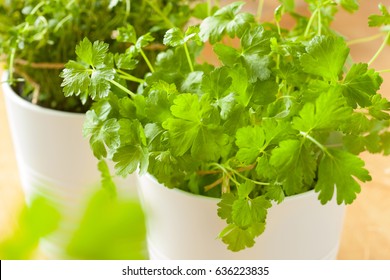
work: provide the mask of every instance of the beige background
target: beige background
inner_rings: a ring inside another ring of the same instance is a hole
[[[373,177],[373,181],[363,185],[361,193],[353,205],[348,206],[338,259],[390,259],[390,158],[364,154],[363,156],[367,163],[366,166]],[[20,187],[17,169],[4,106],[4,99],[0,91],[0,240],[9,234],[16,222],[16,218],[23,202],[23,197]],[[378,31],[369,29],[366,20],[369,14],[377,12],[377,5],[381,2],[389,6],[390,1],[362,0],[360,13],[353,15],[343,12],[337,16],[334,27],[349,39],[357,39],[378,33]],[[381,39],[370,42],[352,46],[352,56],[355,61],[367,62],[373,55],[381,44]],[[379,70],[384,69],[390,69],[390,45],[372,66]],[[390,73],[382,73],[385,80],[380,93],[390,99]]]

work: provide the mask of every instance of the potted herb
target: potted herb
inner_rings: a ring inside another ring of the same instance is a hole
[[[160,50],[163,32],[171,27],[166,24],[168,17],[176,26],[183,26],[189,18],[191,11],[186,1],[157,1],[153,0],[137,1],[111,1],[107,0],[95,1],[36,0],[26,1],[4,1],[0,5],[0,42],[1,58],[7,70],[3,77],[2,90],[5,96],[9,121],[12,134],[21,181],[28,202],[37,193],[63,207],[67,217],[78,211],[86,194],[99,184],[100,174],[96,168],[97,162],[90,151],[87,140],[83,138],[81,131],[86,112],[92,103],[86,95],[81,99],[62,95],[60,73],[67,61],[75,57],[74,49],[77,43],[85,37],[110,43],[110,50],[116,52],[127,49],[125,44],[115,40],[119,28],[131,22],[137,33],[152,32],[157,39],[154,45],[143,51],[151,62]],[[116,63],[127,69],[131,69],[141,75],[146,72],[146,63],[133,64],[119,57]],[[101,163],[99,169],[107,169]],[[62,227],[69,228],[69,224]]]
[[[92,43],[86,39],[78,46],[78,60],[69,62],[62,74],[65,95],[90,95],[95,101],[87,116],[84,129],[96,158],[113,160],[118,174],[125,176],[138,170],[142,174],[140,188],[147,213],[149,252],[152,258],[188,259],[233,258],[327,259],[336,257],[345,204],[351,204],[360,191],[360,183],[371,179],[359,154],[364,151],[381,154],[389,146],[389,118],[390,102],[378,93],[383,78],[370,65],[389,40],[389,12],[384,6],[380,6],[382,14],[370,16],[369,25],[383,28],[385,41],[370,63],[353,63],[349,58],[349,48],[345,38],[330,27],[336,12],[342,8],[352,12],[359,8],[356,1],[323,1],[307,0],[310,15],[300,15],[294,8],[294,1],[281,1],[272,22],[256,21],[252,14],[239,12],[244,2],[236,2],[216,10],[199,24],[185,29],[173,28],[165,33],[164,42],[168,49],[158,55],[147,76],[141,80],[137,92],[127,88],[124,78],[128,75],[112,59],[103,42]],[[112,90],[94,91],[92,85],[97,62],[103,71],[112,71],[112,79],[99,79],[99,86]],[[202,49],[206,43],[210,45],[220,64],[210,65],[211,58],[202,56]],[[296,25],[286,29],[279,24],[286,13],[296,20]],[[86,49],[99,53],[99,61],[89,61]],[[136,49],[140,41],[129,31],[127,39]],[[138,55],[127,51],[128,60],[140,60]]]

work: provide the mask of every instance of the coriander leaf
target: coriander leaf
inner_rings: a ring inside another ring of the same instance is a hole
[[[239,149],[236,155],[237,159],[246,164],[250,164],[254,162],[259,155],[265,148],[265,135],[264,131],[261,127],[257,126],[253,127],[249,126],[247,127],[243,127],[237,130],[236,137],[236,142],[235,142]]]
[[[244,54],[257,54],[260,56],[269,54],[271,50],[271,45],[270,40],[271,36],[269,32],[266,32],[262,26],[257,25],[252,28],[247,30],[242,37],[240,41],[242,52]]]
[[[266,188],[266,195],[265,193],[266,198],[267,198],[276,202],[279,204],[284,200],[285,196],[283,189],[280,185],[271,185]]]
[[[255,186],[254,183],[248,180],[244,182],[246,183],[240,184],[242,185],[237,186],[237,193],[239,198],[249,198],[249,195],[253,190]]]
[[[324,130],[335,129],[341,123],[345,121],[350,117],[351,113],[351,108],[346,106],[344,100],[340,94],[338,88],[331,88],[328,92],[324,93],[317,98],[315,104],[311,103],[306,103],[302,109],[299,113],[299,117],[294,117],[293,122],[293,128],[301,131],[308,132],[315,130]]]
[[[338,81],[339,75],[341,73],[347,57],[349,53],[349,49],[343,39],[339,37],[323,36],[315,36],[308,44],[306,48],[306,53],[301,56],[300,61],[304,71],[307,73],[323,77],[326,81]]]
[[[214,126],[208,125],[210,126],[201,126],[198,130],[196,137],[194,140],[191,150],[191,155],[196,159],[203,160],[208,161],[206,160],[217,161],[222,153],[225,149],[225,147],[228,143],[228,137],[219,126]]]
[[[135,69],[138,64],[139,61],[138,60],[131,52],[127,51],[124,53],[118,54],[118,53],[114,55],[114,57],[115,65],[118,67],[116,68],[127,70],[131,70]]]
[[[82,61],[86,63],[94,68],[99,68],[103,66],[104,66],[104,64],[105,56],[108,50],[109,46],[108,44],[100,41],[96,41],[92,44],[88,39],[89,38],[84,38],[76,47],[75,51],[78,58]]]
[[[102,188],[104,188],[109,193],[111,197],[116,197],[116,186],[110,173],[110,171],[106,161],[102,160],[101,159],[98,163],[98,170],[99,170],[101,174],[101,178]]]
[[[374,27],[376,27],[390,25],[390,14],[386,7],[382,4],[379,4],[379,8],[382,14],[383,15],[373,15],[369,16],[369,26]]]
[[[234,68],[229,69],[229,74],[232,80],[231,86],[229,90],[229,92],[233,92],[233,97],[237,100],[232,105],[236,103],[236,102],[246,107],[249,103],[251,100],[253,93],[248,86],[248,77],[247,72],[245,68],[238,64],[233,67]]]
[[[347,74],[342,84],[343,95],[347,98],[348,103],[353,107],[356,108],[357,104],[362,107],[366,107],[371,105],[371,98],[378,91],[383,80],[378,73],[371,69],[368,69],[368,65],[364,63],[361,63],[353,65]]]
[[[120,147],[114,154],[113,159],[115,163],[115,169],[117,174],[124,177],[136,171],[138,167],[141,174],[146,172],[148,165],[148,151],[146,148],[139,145],[128,145]]]
[[[171,87],[166,84],[162,85],[163,81],[158,84],[154,85],[149,93],[148,97],[146,101],[146,107],[145,109],[146,113],[152,121],[157,123],[161,123],[167,119],[172,116],[170,109],[173,103],[173,100],[177,92],[176,87]]]
[[[213,108],[206,99],[198,100],[198,96],[194,94],[180,94],[174,100],[174,105],[171,106],[171,112],[174,118],[169,118],[163,123],[163,127],[168,130],[170,137],[171,147],[174,155],[181,156],[191,149],[191,155],[197,159],[210,160],[217,160],[220,156],[224,146],[227,144],[227,136],[223,134],[223,130],[217,124],[213,124],[212,121],[213,116],[209,114]]]
[[[230,224],[221,232],[219,236],[225,244],[228,244],[228,249],[234,252],[236,252],[245,249],[246,247],[250,248],[251,246],[252,248],[255,243],[253,234],[248,230],[247,229],[243,229],[233,224]],[[261,224],[263,230],[260,233],[264,231],[265,225]]]
[[[220,99],[226,95],[227,88],[228,89],[232,83],[232,79],[229,75],[229,69],[226,67],[219,67],[221,68],[217,68],[208,74],[203,76],[201,88],[202,89],[204,93],[210,93],[210,96],[216,99]]]
[[[303,186],[312,184],[316,175],[315,173],[317,166],[316,157],[312,150],[308,145],[307,142],[303,142],[291,139],[280,142],[279,147],[273,150],[270,160],[271,165],[275,167],[278,172],[278,180],[283,183],[283,188],[287,195],[291,195],[299,193],[303,188]]]
[[[149,44],[155,40],[155,39],[150,33],[146,33],[145,35],[140,36],[137,40],[135,44],[136,49],[139,51],[143,48],[149,45],[151,45]]]
[[[267,105],[275,101],[279,89],[274,77],[269,78],[271,79],[263,80],[257,80],[253,85],[252,83],[249,89],[250,93],[251,91],[252,100],[255,104],[262,105]]]
[[[60,77],[64,79],[61,85],[63,89],[65,96],[69,96],[73,95],[80,96],[84,104],[85,103],[88,95],[94,100],[98,95],[101,99],[102,98],[107,96],[110,90],[110,80],[113,80],[115,76],[115,71],[111,68],[106,66],[104,62],[108,51],[108,44],[97,41],[92,44],[86,37],[85,39],[76,46],[76,51],[79,61],[70,61],[65,65],[65,69],[61,72]]]
[[[357,11],[359,9],[359,5],[358,0],[340,0],[336,1],[339,2],[343,8],[347,11],[352,13],[353,12]]]
[[[198,28],[194,26],[190,26],[187,30],[185,34],[184,35],[180,28],[176,27],[170,29],[166,32],[164,36],[163,43],[165,45],[174,47],[181,46],[185,44],[191,39],[196,37],[198,33]]]
[[[115,119],[109,119],[106,121],[101,121],[98,117],[95,111],[91,110],[86,113],[86,118],[83,129],[84,136],[90,136],[89,142],[93,151],[94,155],[99,159],[103,158],[107,156],[107,148],[112,149],[116,149],[120,145],[120,141],[119,137],[118,132],[120,128],[118,121]]]
[[[218,43],[214,45],[213,49],[214,51],[217,55],[219,59],[224,65],[228,66],[233,67],[235,63],[236,63],[240,56],[240,54],[238,50],[230,46],[228,46],[222,43]]]
[[[324,204],[332,199],[336,187],[337,199],[337,203],[339,204],[343,203],[348,204],[352,203],[356,197],[356,194],[360,192],[360,187],[356,180],[357,179],[363,182],[371,180],[369,173],[364,167],[364,161],[355,155],[354,155],[342,150],[328,149],[326,154],[322,158],[319,164],[318,175],[318,180],[314,190],[319,193],[319,199],[323,205]]]
[[[261,178],[269,179],[273,179],[277,177],[278,173],[276,168],[270,164],[270,156],[265,154],[257,158],[257,162],[255,170],[257,175]]]
[[[390,103],[387,99],[382,97],[380,94],[375,94],[377,95],[372,96],[372,106],[369,107],[369,113],[375,118],[379,120],[389,120],[390,118],[389,111],[390,113]]]
[[[249,83],[253,83],[258,79],[262,81],[269,79],[271,75],[271,71],[269,68],[270,62],[270,58],[267,56],[263,56],[261,57],[257,54],[243,54],[241,58],[242,58],[243,62],[244,65],[247,70],[249,78]]]
[[[224,35],[227,34],[232,38],[235,36],[241,37],[244,32],[249,25],[254,22],[254,15],[247,13],[239,13],[242,7],[246,3],[242,2],[235,2],[223,7],[214,13],[214,15],[210,16],[203,20],[200,26],[200,31],[199,35],[202,40],[205,41],[209,40],[211,44],[213,44],[221,40]]]
[[[126,42],[134,44],[137,42],[137,37],[136,32],[133,26],[129,24],[126,25],[126,26],[118,28],[118,35],[116,39],[119,42]]]
[[[218,206],[218,216],[223,219],[226,219],[226,221],[228,224],[232,223],[232,208],[233,204],[236,199],[236,196],[232,193],[224,193],[222,196],[221,201],[217,204]]]

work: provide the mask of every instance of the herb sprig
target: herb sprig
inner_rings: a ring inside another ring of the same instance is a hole
[[[352,12],[358,9],[357,1],[323,1],[307,0],[311,16],[299,15],[294,9],[294,1],[280,1],[281,5],[276,9],[274,22],[257,22],[253,14],[240,12],[244,2],[236,2],[217,10],[198,25],[183,30],[174,27],[167,32],[163,40],[168,49],[159,54],[148,75],[137,77],[139,84],[137,92],[128,91],[126,80],[134,79],[116,58],[120,57],[132,65],[145,58],[139,53],[153,40],[149,36],[146,44],[140,44],[131,31],[128,36],[132,45],[123,56],[107,52],[108,46],[100,42],[92,43],[85,38],[78,47],[78,61],[70,61],[62,74],[65,95],[89,96],[96,101],[87,116],[84,132],[88,136],[95,156],[102,160],[106,158],[114,160],[117,173],[124,176],[137,170],[150,173],[161,183],[170,188],[178,188],[197,194],[220,198],[218,214],[228,224],[219,236],[232,252],[253,246],[255,238],[265,230],[267,211],[274,203],[282,203],[285,197],[305,192],[314,189],[321,203],[325,204],[334,198],[338,203],[352,204],[360,190],[360,183],[372,180],[358,154],[364,151],[389,154],[389,120],[390,102],[378,93],[383,80],[378,72],[370,68],[369,63],[348,63],[349,49],[347,41],[329,26],[340,7]],[[370,17],[370,26],[381,26],[385,37],[384,45],[389,43],[389,15],[385,6],[380,6],[382,15]],[[221,64],[216,66],[197,61],[206,42],[211,45]],[[298,23],[288,31],[279,24],[285,14],[292,14]],[[99,69],[89,62],[88,54],[91,47],[99,61]],[[240,46],[226,44],[226,37],[237,39]],[[108,72],[94,81],[96,75]]]

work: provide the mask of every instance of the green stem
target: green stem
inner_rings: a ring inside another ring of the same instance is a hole
[[[372,36],[356,39],[348,41],[347,43],[349,46],[352,45],[362,43],[370,42],[383,36],[383,34],[381,33],[377,33],[379,34],[376,34]]]
[[[109,80],[110,84],[111,83],[122,90],[128,94],[132,97],[135,97],[136,94],[131,91],[114,80]]]
[[[322,32],[322,19],[321,12],[319,11],[317,19],[318,19],[318,30],[317,32],[318,36],[321,36]]]
[[[305,30],[304,37],[307,37],[309,33],[311,27],[316,16],[316,15],[319,11],[318,7],[312,14],[310,18],[306,28]]]
[[[242,178],[243,179],[254,183],[254,184],[266,186],[271,184],[269,183],[268,183],[256,181],[246,177],[236,170],[232,168],[229,168],[230,171],[234,174]]]
[[[191,72],[194,72],[194,68],[190,54],[186,43],[183,44],[185,45],[183,45],[187,59]]]
[[[120,74],[121,74],[120,77],[126,80],[127,80],[139,83],[141,84],[144,83],[144,80],[136,77],[126,72],[119,69],[117,69],[116,72]]]
[[[150,0],[146,0],[147,4],[158,14],[169,27],[170,28],[176,27],[175,26],[166,16],[161,10],[152,3],[151,2]]]
[[[140,52],[146,63],[152,73],[155,71],[151,63],[142,49],[140,49]]]
[[[326,147],[317,141],[316,139],[309,135],[309,133],[301,131],[300,132],[300,133],[304,138],[309,140],[317,146],[326,154],[330,156],[331,156],[331,155],[328,151]]]
[[[257,9],[256,17],[258,22],[260,22],[262,15],[264,4],[264,0],[259,0],[258,6]]]
[[[390,32],[388,32],[383,42],[378,50],[374,55],[370,61],[369,60],[368,65],[370,65],[375,61],[386,46],[390,38]]]
[[[377,71],[379,73],[389,73],[390,71],[390,69],[385,69]]]
[[[207,15],[210,16],[211,16],[211,9],[212,3],[211,5],[211,0],[207,0]]]

